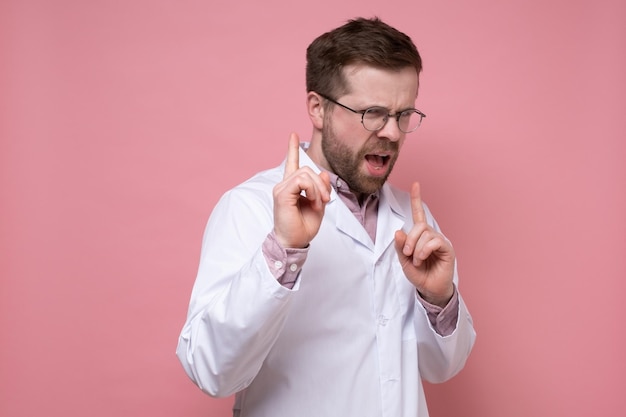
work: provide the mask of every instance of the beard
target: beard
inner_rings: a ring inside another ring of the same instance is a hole
[[[321,142],[322,152],[332,172],[339,176],[344,181],[345,181],[353,192],[359,193],[367,195],[377,192],[384,184],[389,176],[398,157],[399,142],[394,142],[384,139],[380,139],[372,135],[370,138],[359,150],[355,151],[350,148],[335,135],[330,118],[326,120],[322,129],[322,140]],[[362,171],[363,163],[366,155],[380,153],[382,152],[390,152],[391,154],[385,168],[387,170],[383,176],[372,176]]]

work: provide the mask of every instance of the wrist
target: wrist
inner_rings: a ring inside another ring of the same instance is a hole
[[[423,292],[419,290],[416,290],[421,298],[428,303],[442,308],[446,307],[452,298],[454,294],[455,288],[454,290],[454,285],[451,285],[449,289],[442,294],[435,294],[427,292]]]
[[[282,238],[277,232],[275,228],[274,228],[270,234],[283,249],[304,249],[308,248],[309,244],[307,243],[301,244],[290,242],[287,240]]]

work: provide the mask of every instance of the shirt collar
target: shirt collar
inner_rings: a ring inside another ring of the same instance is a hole
[[[319,168],[329,174],[331,184],[337,193],[339,195],[345,200],[347,199],[355,203],[357,206],[360,205],[358,200],[355,194],[349,187],[346,181],[342,179],[336,174],[332,172]],[[379,198],[380,190],[379,190],[374,193],[367,196],[364,200],[362,205],[366,205],[375,200]]]

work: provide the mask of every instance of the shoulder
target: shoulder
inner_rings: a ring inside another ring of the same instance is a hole
[[[283,172],[284,169],[282,165],[258,173],[231,189],[226,193],[240,193],[265,194],[269,192],[270,194],[275,185],[282,180]]]
[[[273,204],[272,191],[275,185],[281,181],[283,173],[283,166],[278,166],[258,173],[227,191],[223,194],[218,203],[216,208],[228,211],[234,211],[238,212],[251,210],[255,211],[259,210],[263,211],[271,208]]]

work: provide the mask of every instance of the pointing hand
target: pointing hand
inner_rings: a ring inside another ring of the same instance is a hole
[[[405,275],[427,302],[443,307],[448,303],[454,292],[453,279],[455,259],[455,252],[450,242],[440,233],[427,224],[426,217],[421,198],[420,185],[416,181],[411,188],[411,205],[413,221],[413,226],[408,234],[401,230],[395,232],[395,247]]]
[[[331,188],[329,175],[325,172],[318,174],[308,167],[299,167],[299,137],[293,132],[290,137],[283,181],[277,184],[273,189],[274,207],[274,232],[277,239],[284,248],[305,248],[319,231],[326,204],[330,199],[330,192]]]

